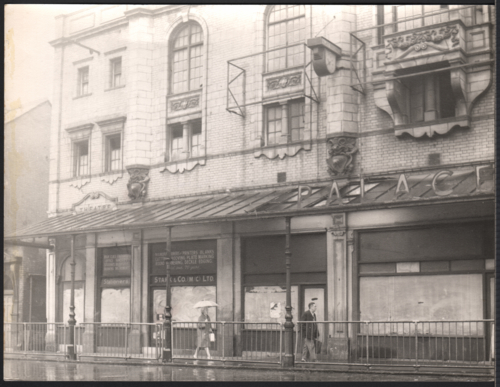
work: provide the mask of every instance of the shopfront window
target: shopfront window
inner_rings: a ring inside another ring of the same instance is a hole
[[[130,297],[131,275],[131,250],[130,246],[119,246],[99,249],[100,269],[101,273],[100,278],[100,322],[105,323],[125,323],[130,322]]]
[[[279,286],[250,286],[245,288],[245,307],[244,320],[248,322],[257,323],[267,323],[271,322],[284,323],[286,311],[285,309],[286,303],[286,288]],[[298,286],[291,286],[291,293],[292,315],[294,315],[294,320],[300,318],[298,310]],[[258,328],[261,326],[255,326]]]
[[[171,307],[172,321],[186,322],[193,321],[198,321],[200,314],[200,310],[193,308],[194,304],[202,300],[211,301],[216,302],[216,286],[173,286],[171,289]],[[165,288],[153,289],[153,309],[154,313],[153,318],[153,323],[161,322],[164,312],[166,296],[166,292]],[[216,321],[216,308],[209,308],[208,310],[211,321]]]
[[[85,279],[85,259],[79,256],[75,256],[75,273],[74,294],[75,318],[78,323],[84,321]],[[60,280],[62,294],[61,295],[60,314],[59,312],[60,320],[66,322],[69,318],[71,299],[71,269],[72,257],[66,258],[61,267]]]
[[[199,240],[191,241],[173,242],[171,248],[170,280],[171,290],[171,312],[173,321],[197,321],[201,310],[193,308],[194,304],[200,301],[211,301],[216,302],[217,268],[216,262],[217,258],[217,240]],[[149,245],[150,273],[149,279],[150,291],[150,322],[161,322],[165,311],[166,289],[166,270],[165,266],[166,248],[166,243],[154,243]],[[216,308],[209,308],[209,316],[212,321],[216,321]]]

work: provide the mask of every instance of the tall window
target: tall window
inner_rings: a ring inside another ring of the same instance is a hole
[[[266,145],[271,145],[281,143],[280,139],[282,135],[287,135],[287,142],[303,141],[304,123],[304,111],[305,103],[303,99],[301,100],[289,101],[285,104],[277,105],[271,105],[266,108]]]
[[[80,68],[78,71],[78,95],[81,96],[88,94],[89,94],[89,68],[87,65],[86,67]]]
[[[454,95],[451,84],[451,78],[449,70],[430,74],[401,79],[407,93],[401,97],[406,98],[409,109],[407,112],[409,122],[414,123],[422,122],[454,117],[456,101]],[[426,66],[425,68],[413,69],[413,71],[420,71],[443,68],[443,64],[440,63],[433,66]],[[409,73],[402,70],[399,74],[403,75]]]
[[[170,126],[171,133],[170,160],[168,161],[172,161],[201,156],[200,155],[201,131],[201,118],[183,123],[177,123]]]
[[[296,44],[305,42],[305,5],[275,5],[272,9],[269,15],[268,26],[268,50],[284,47],[283,49],[268,52],[268,71],[273,71],[303,65],[304,59],[304,46]]]
[[[82,141],[74,143],[74,149],[73,176],[84,176],[89,174],[89,140],[84,140],[86,141]]]
[[[120,86],[122,83],[122,58],[120,57],[118,58],[112,59],[110,62],[110,87],[113,88]]]
[[[200,25],[193,22],[189,22],[178,32],[173,42],[172,52],[173,58],[171,66],[172,76],[172,91],[174,94],[198,89],[202,87],[202,71],[203,65],[202,61],[203,37],[203,32]]]
[[[106,171],[115,171],[121,169],[121,134],[115,134],[106,137]]]

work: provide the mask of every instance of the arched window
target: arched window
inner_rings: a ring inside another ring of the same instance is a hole
[[[304,64],[304,45],[296,45],[299,43],[305,43],[305,5],[276,5],[270,10],[267,29],[268,43],[268,50],[284,47],[282,50],[277,50],[268,52],[268,71],[272,71],[299,66]]]
[[[63,262],[60,273],[60,291],[59,315],[60,321],[66,322],[69,318],[70,309],[71,279],[71,268],[72,258],[70,256]],[[84,320],[85,277],[85,259],[76,255],[75,260],[75,318],[78,323],[83,322]]]
[[[203,47],[203,32],[201,26],[195,22],[187,22],[176,35],[172,43],[171,82],[173,94],[200,89],[202,86],[202,74],[203,62],[202,64],[203,55],[202,51]]]

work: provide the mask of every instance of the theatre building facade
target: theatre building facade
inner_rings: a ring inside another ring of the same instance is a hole
[[[78,323],[162,323],[165,311],[167,240],[169,245],[172,321],[197,321],[200,312],[192,306],[203,299],[216,302],[218,307],[209,309],[211,321],[285,322],[287,232],[290,246],[290,294],[293,322],[297,322],[311,300],[317,302],[317,321],[468,321],[494,318],[494,238],[494,8],[490,6],[433,6],[205,5],[131,6],[95,6],[58,18],[59,38],[52,42],[57,56],[51,139],[51,170],[48,220],[24,230],[14,237],[45,239],[55,248],[47,252],[47,322],[65,322],[69,319],[72,267],[74,257],[75,318]],[[362,327],[334,333],[320,325],[325,349],[346,357]],[[129,340],[138,348],[150,345],[150,333],[132,329]],[[488,326],[475,324],[469,334],[489,338]],[[82,345],[93,345],[93,330],[85,329]],[[420,334],[439,334],[428,325]],[[237,338],[225,344],[235,350]]]

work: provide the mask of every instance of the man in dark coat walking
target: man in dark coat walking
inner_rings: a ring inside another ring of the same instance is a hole
[[[317,329],[315,310],[316,312],[316,304],[312,302],[308,304],[309,310],[305,311],[301,317],[301,321],[307,321],[307,323],[301,323],[301,332],[303,339],[302,362],[306,362],[309,354],[309,360],[315,362],[316,360],[315,345],[315,341],[319,336],[318,327]]]

